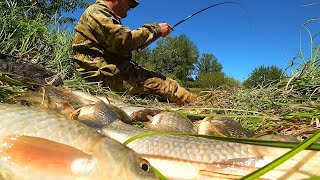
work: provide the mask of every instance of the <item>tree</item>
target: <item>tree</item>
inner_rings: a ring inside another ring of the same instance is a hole
[[[154,66],[149,60],[151,53],[151,49],[148,47],[146,48],[141,51],[137,52],[138,51],[133,51],[132,55],[133,55],[132,57],[133,61],[137,62],[140,65],[148,69],[153,70],[156,68]]]
[[[198,87],[205,88],[215,88],[220,86],[224,84],[225,80],[227,77],[222,71],[222,64],[218,62],[218,59],[212,54],[207,54],[205,52],[197,62],[196,65],[197,72],[196,79],[196,83]]]
[[[267,67],[266,67],[262,65],[261,66],[253,70],[251,74],[248,79],[243,82],[243,85],[248,88],[256,87],[259,85],[264,86],[270,84],[276,83],[280,81],[283,74],[283,70],[278,67],[274,65]]]
[[[149,61],[156,67],[156,71],[181,81],[183,84],[189,81],[190,77],[191,77],[194,70],[194,65],[197,61],[199,56],[199,51],[195,44],[185,35],[181,35],[177,37],[173,37],[169,36],[164,39],[158,40],[157,45],[152,51],[150,57]]]
[[[89,5],[89,3],[84,0],[16,0],[14,1],[5,1],[1,3],[0,4],[0,10],[2,11],[8,9],[14,9],[19,8],[19,12],[22,14],[27,15],[31,19],[35,19],[40,15],[42,15],[42,19],[43,18],[47,20],[55,19],[60,23],[70,23],[75,21],[75,19],[73,18],[65,17],[61,17],[61,13],[64,12],[73,12],[78,8],[83,8]]]
[[[197,69],[198,73],[198,76],[202,75],[200,74],[215,73],[222,72],[222,64],[218,62],[217,58],[212,54],[208,54],[204,53],[196,64]]]

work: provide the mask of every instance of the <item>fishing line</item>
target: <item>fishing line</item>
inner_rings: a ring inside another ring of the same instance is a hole
[[[225,4],[235,4],[240,6],[246,13],[249,18],[248,13],[245,7],[242,5],[236,2],[220,2],[222,3],[218,3],[207,7],[199,11],[188,16],[180,21],[174,25],[173,24],[173,28],[174,28],[182,23],[186,21],[192,17],[200,13],[213,7]]]

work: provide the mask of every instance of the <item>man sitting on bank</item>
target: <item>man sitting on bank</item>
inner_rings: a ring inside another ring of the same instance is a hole
[[[165,37],[174,29],[167,23],[161,23],[145,24],[141,27],[134,30],[130,30],[121,23],[121,18],[125,18],[129,10],[136,7],[139,4],[137,0],[97,0],[94,4],[90,6],[85,10],[75,28],[76,31],[72,47],[74,52],[74,59],[76,70],[89,81],[95,82],[102,81],[104,86],[108,87],[112,90],[118,92],[126,92],[133,95],[150,94],[156,94],[173,102],[179,105],[187,104],[195,101],[198,97],[182,87],[175,81],[159,73],[153,72],[141,67],[132,60],[132,51],[143,49],[160,37]]]

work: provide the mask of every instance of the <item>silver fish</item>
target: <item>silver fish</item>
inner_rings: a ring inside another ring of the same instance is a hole
[[[148,107],[136,106],[125,104],[118,105],[119,109],[120,108],[128,114],[132,121],[132,122],[136,122],[138,121],[143,122],[147,122],[151,119],[149,118],[150,116],[152,117],[164,111],[164,109],[160,108],[152,108]]]
[[[176,132],[193,133],[197,133],[197,127],[188,119],[175,112],[168,112],[164,111],[150,118],[151,122],[146,124],[145,127],[149,129],[157,131],[172,132]]]
[[[219,118],[207,117],[200,121],[199,123],[198,130],[198,134],[213,135],[221,136],[226,137],[232,137],[243,138],[247,137],[243,128],[241,125],[232,119],[228,118]]]
[[[207,178],[218,179],[239,178],[269,163],[288,151],[289,149],[250,145],[244,144],[212,140],[197,137],[193,137],[172,135],[161,135],[157,136],[151,136],[138,139],[130,143],[128,146],[140,154],[165,175],[169,178],[178,179],[192,179]],[[305,150],[291,159],[265,175],[261,178],[274,179],[301,179],[320,175],[320,169],[318,165],[320,161],[320,152],[316,151]],[[134,127],[119,121],[117,121],[103,128],[103,133],[108,136],[120,142],[124,142],[133,136],[152,131]]]

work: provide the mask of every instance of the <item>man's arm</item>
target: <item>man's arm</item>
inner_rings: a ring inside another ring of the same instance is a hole
[[[160,37],[164,37],[168,35],[173,29],[169,24],[165,23],[161,23],[145,24],[141,27],[134,30],[130,30],[129,28],[122,25],[120,21],[111,17],[106,16],[103,12],[99,12],[99,10],[94,12],[89,16],[92,18],[90,27],[99,44],[104,46],[104,48],[114,52],[123,53],[128,53],[134,50],[142,49],[146,47]]]
[[[173,31],[172,25],[171,27],[168,23],[160,23],[158,24],[161,30],[161,36],[164,37],[165,37],[170,34],[171,31]],[[139,48],[135,50],[138,50],[139,51],[145,48],[149,45],[156,40],[155,38],[155,40],[147,42],[139,47]]]

